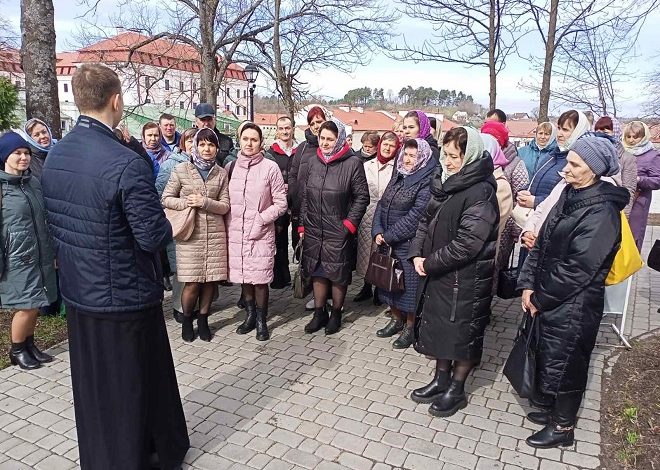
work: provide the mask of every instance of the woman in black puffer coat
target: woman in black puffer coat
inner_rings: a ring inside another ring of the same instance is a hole
[[[528,438],[527,442],[531,447],[546,448],[573,445],[576,417],[587,382],[588,368],[604,309],[604,281],[610,270],[621,240],[621,212],[629,201],[629,191],[600,180],[600,176],[611,176],[617,173],[619,168],[616,149],[607,139],[590,135],[579,138],[571,147],[564,170],[567,185],[543,226],[534,246],[526,259],[519,277],[518,287],[523,289],[522,308],[540,317],[540,334],[537,357],[537,391],[545,402],[549,398],[551,411],[533,412],[527,416],[534,423],[545,425],[543,429]]]
[[[419,403],[432,403],[429,412],[435,416],[450,416],[467,405],[464,383],[472,368],[481,361],[484,332],[491,313],[492,288],[499,219],[499,208],[496,195],[497,187],[493,174],[494,169],[492,159],[484,149],[483,141],[475,128],[459,127],[445,133],[440,161],[444,172],[435,175],[431,187],[432,196],[409,252],[409,256],[422,279],[418,293],[419,301],[415,322],[415,349],[422,354],[436,358],[435,378],[427,386],[414,390],[410,398]]]
[[[302,187],[302,199],[299,232],[304,235],[303,244],[303,270],[305,277],[312,280],[315,306],[313,319],[304,327],[306,332],[310,333],[320,330],[324,325],[326,334],[336,333],[341,325],[341,314],[347,288],[350,283],[355,254],[354,245],[356,232],[369,203],[369,192],[363,165],[346,143],[344,125],[339,121],[334,119],[321,124],[319,132],[319,148],[316,155],[310,158],[299,178],[307,183]],[[332,290],[332,314],[328,317],[325,305],[330,289]]]

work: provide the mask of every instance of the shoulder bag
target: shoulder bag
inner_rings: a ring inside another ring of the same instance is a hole
[[[168,208],[164,208],[165,215],[172,227],[173,237],[175,241],[187,241],[192,236],[195,226],[196,211],[194,207],[187,207],[182,210],[176,210]]]
[[[501,269],[498,274],[497,296],[502,299],[513,299],[521,296],[521,292],[517,287],[518,278],[520,273],[520,266],[514,266],[514,262],[515,244],[513,249],[512,249],[509,266],[505,269]]]
[[[305,280],[302,270],[302,257],[303,239],[301,238],[296,246],[294,253],[294,258],[297,259],[297,266],[294,274],[293,289],[293,297],[297,299],[303,299],[311,293],[312,289],[311,283]]]
[[[392,247],[389,247],[387,254],[380,253],[379,248],[371,253],[367,270],[364,281],[388,292],[392,292],[396,293],[405,291],[403,268],[399,259],[392,257]]]
[[[638,250],[630,227],[626,216],[622,210],[621,215],[621,243],[619,249],[616,254],[611,268],[605,281],[606,286],[614,285],[624,281],[641,269],[643,265],[643,261]]]
[[[539,314],[533,317],[527,310],[524,315],[522,322],[520,326],[511,351],[504,367],[503,373],[521,398],[529,398],[533,396],[536,388],[536,364],[539,335]]]

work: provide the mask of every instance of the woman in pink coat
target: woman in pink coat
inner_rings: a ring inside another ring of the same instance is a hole
[[[229,169],[230,178],[229,189],[231,210],[228,225],[229,251],[229,277],[231,282],[241,284],[243,297],[245,301],[247,314],[245,321],[237,328],[237,333],[246,334],[256,328],[256,338],[262,342],[270,338],[266,322],[269,292],[269,284],[273,279],[273,273],[275,249],[275,220],[287,211],[286,190],[280,169],[276,163],[265,158],[262,151],[263,135],[260,127],[253,123],[247,123],[242,128],[239,135],[240,151],[236,160]]]

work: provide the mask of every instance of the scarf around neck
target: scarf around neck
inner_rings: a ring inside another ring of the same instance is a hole
[[[557,132],[557,128],[554,124],[550,122],[542,123],[543,124],[550,124],[552,130],[551,131],[551,135],[548,141],[545,145],[541,146],[538,142],[537,138],[535,136],[534,141],[536,145],[539,150],[543,150],[549,146],[553,144],[552,143],[556,141]]]
[[[650,142],[650,130],[647,124],[641,121],[633,121],[629,124],[635,123],[639,123],[643,126],[644,130],[644,135],[641,141],[634,145],[630,146],[626,143],[624,134],[621,138],[621,141],[624,149],[628,152],[632,153],[635,157],[643,154],[654,148],[652,142]]]
[[[203,171],[207,171],[211,169],[216,163],[215,157],[211,160],[206,160],[202,158],[199,152],[198,147],[198,140],[199,130],[193,138],[193,142],[191,148],[191,155],[193,164],[199,169]]]
[[[378,143],[377,154],[377,159],[381,164],[385,164],[398,156],[401,146],[401,142],[398,137],[395,133],[390,131],[383,134],[380,139]],[[392,141],[396,144],[391,156],[388,158],[384,157],[381,152],[381,146],[384,140]]]
[[[18,132],[31,146],[43,152],[47,152],[51,150],[57,141],[53,139],[51,130],[47,124],[43,121],[36,118],[32,118],[27,121],[22,131]],[[50,138],[50,144],[47,146],[42,146],[35,141],[28,131],[28,128],[36,123],[38,123],[44,126],[46,129]]]
[[[467,131],[467,142],[466,149],[461,167],[456,173],[461,169],[479,159],[482,155],[484,151],[484,143],[480,136],[479,131],[473,128],[466,126],[460,126]],[[444,156],[444,148],[441,150],[440,161],[442,168],[441,182],[444,183],[448,178],[454,174],[449,172],[446,166]]]
[[[414,140],[417,142],[417,157],[412,169],[407,170],[404,165],[404,154],[406,148],[402,149],[401,157],[397,159],[397,172],[405,176],[409,176],[414,174],[427,165],[432,155],[432,149],[425,139],[418,138]]]

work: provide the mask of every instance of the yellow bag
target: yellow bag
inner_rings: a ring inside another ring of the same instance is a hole
[[[634,274],[641,269],[643,265],[643,261],[637,248],[632,232],[625,214],[621,211],[621,242],[619,250],[616,254],[610,271],[605,281],[606,286],[618,284],[622,282]]]

